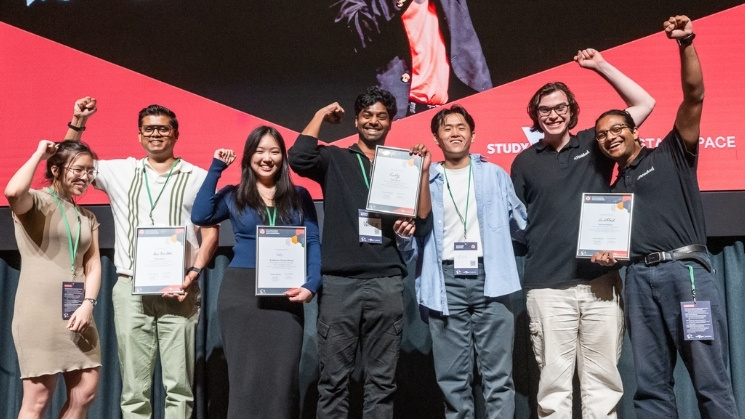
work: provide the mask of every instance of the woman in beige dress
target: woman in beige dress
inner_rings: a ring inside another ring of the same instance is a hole
[[[15,301],[12,331],[20,368],[23,387],[23,399],[18,418],[42,418],[49,404],[59,372],[64,377],[67,391],[67,400],[60,413],[60,418],[85,418],[96,393],[101,363],[99,341],[93,318],[93,310],[100,287],[101,269],[98,245],[98,224],[93,213],[76,205],[73,199],[83,194],[95,177],[94,154],[86,144],[76,141],[64,141],[60,143],[42,140],[31,157],[11,178],[5,190],[13,214],[16,238],[22,261],[20,277]],[[45,178],[50,182],[49,186],[38,190],[30,188],[36,167],[46,159]]]

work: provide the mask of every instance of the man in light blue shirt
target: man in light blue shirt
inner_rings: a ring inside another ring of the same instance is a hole
[[[475,123],[464,107],[454,105],[439,112],[432,118],[431,129],[435,141],[443,152],[446,161],[429,165],[429,154],[422,144],[412,147],[412,153],[424,156],[423,169],[429,171],[429,177],[423,176],[415,235],[417,239],[418,253],[416,287],[418,301],[428,315],[437,381],[444,395],[447,418],[475,417],[472,384],[475,361],[481,374],[487,418],[514,417],[514,387],[512,379],[512,355],[514,336],[514,319],[508,295],[521,289],[510,236],[521,239],[521,231],[526,225],[526,209],[515,193],[509,175],[501,168],[470,152],[470,147],[475,138]]]

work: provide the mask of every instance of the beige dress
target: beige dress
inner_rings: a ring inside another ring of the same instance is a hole
[[[15,300],[12,332],[21,371],[21,378],[26,378],[101,366],[99,338],[94,322],[80,335],[67,330],[68,320],[62,320],[62,285],[64,281],[71,281],[70,256],[67,230],[56,201],[47,189],[30,191],[33,197],[33,206],[30,211],[19,216],[13,215],[16,239],[22,262],[19,281]],[[93,230],[98,228],[97,220],[90,211],[80,208],[81,235],[75,261],[75,281],[84,281],[83,258],[91,243]],[[77,235],[77,216],[74,206],[69,202],[61,201],[73,235],[73,244]]]

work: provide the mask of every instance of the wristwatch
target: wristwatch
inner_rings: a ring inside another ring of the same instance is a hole
[[[682,38],[677,39],[677,41],[678,45],[682,47],[691,45],[695,37],[695,33],[692,33]]]
[[[96,307],[97,303],[97,300],[94,298],[84,298],[84,301],[88,301],[93,305],[91,306]]]
[[[198,278],[201,273],[202,269],[192,266],[191,267],[187,269],[187,273],[190,272],[196,272]]]

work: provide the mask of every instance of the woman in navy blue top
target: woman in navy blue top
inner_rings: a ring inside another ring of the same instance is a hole
[[[278,131],[270,126],[260,126],[250,133],[245,144],[241,165],[241,180],[239,184],[227,186],[215,193],[217,184],[222,172],[236,159],[233,150],[217,149],[208,174],[195,200],[192,212],[192,221],[198,225],[213,225],[230,218],[235,237],[234,255],[221,283],[217,308],[225,356],[228,364],[229,388],[228,417],[295,418],[299,416],[298,372],[303,338],[303,303],[310,302],[321,284],[319,230],[314,204],[307,190],[293,185],[290,179],[285,143]],[[307,272],[306,282],[300,287],[290,289],[282,296],[256,296],[256,225],[306,226]]]

